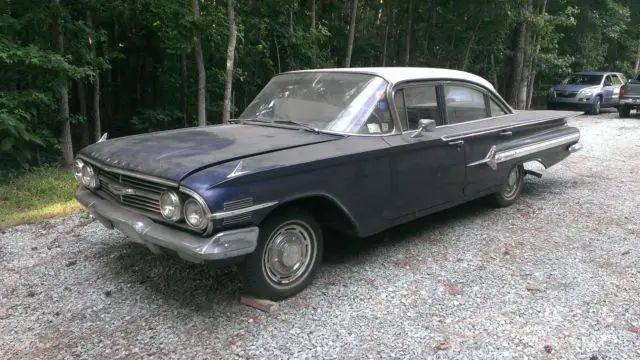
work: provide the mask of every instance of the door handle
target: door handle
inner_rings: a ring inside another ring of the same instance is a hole
[[[513,135],[514,134],[510,131],[502,131],[498,133],[498,136],[504,137],[508,137]]]
[[[459,147],[463,145],[464,144],[464,140],[456,140],[458,141],[454,141],[447,143],[450,145]]]

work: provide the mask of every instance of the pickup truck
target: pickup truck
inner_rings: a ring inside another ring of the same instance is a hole
[[[634,109],[637,111],[640,109],[640,74],[634,79],[632,79],[622,86],[620,90],[620,99],[618,108],[619,116],[622,118],[630,117],[631,110]]]

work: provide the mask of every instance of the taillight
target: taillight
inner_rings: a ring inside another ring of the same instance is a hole
[[[626,88],[622,87],[620,89],[620,96],[624,96],[625,89]]]

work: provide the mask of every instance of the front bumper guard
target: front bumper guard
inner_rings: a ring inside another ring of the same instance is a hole
[[[85,188],[79,188],[75,194],[76,199],[97,219],[108,229],[116,228],[128,236],[131,241],[145,245],[153,252],[157,254],[162,252],[162,248],[176,251],[180,257],[186,260],[199,263],[208,260],[223,260],[252,253],[256,249],[259,232],[259,228],[254,226],[245,228],[220,232],[209,237],[202,237],[178,230],[168,226],[157,223],[146,217],[103,199]]]

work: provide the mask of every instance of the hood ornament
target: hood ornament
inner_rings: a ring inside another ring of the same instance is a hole
[[[108,134],[106,131],[100,138],[97,142],[101,142],[107,140],[108,136]]]
[[[251,171],[245,170],[243,170],[243,163],[244,162],[240,161],[233,171],[227,175],[227,178],[231,178],[239,176],[250,172]]]

